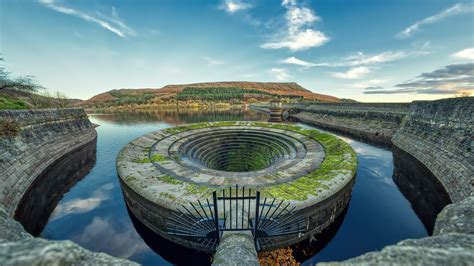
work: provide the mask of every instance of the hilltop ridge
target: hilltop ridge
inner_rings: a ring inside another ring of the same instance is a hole
[[[314,93],[293,82],[289,83],[263,82],[229,81],[231,82],[211,82],[167,85],[161,88],[147,88],[111,90],[94,96],[77,104],[81,106],[92,107],[105,107],[129,105],[138,105],[163,104],[181,102],[214,102],[237,103],[258,102],[276,99],[287,101],[307,100],[327,102],[340,102],[339,98],[328,95]]]

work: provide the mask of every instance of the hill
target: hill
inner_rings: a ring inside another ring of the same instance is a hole
[[[113,90],[96,95],[89,99],[78,104],[85,107],[108,107],[131,106],[145,107],[157,105],[176,104],[190,105],[194,104],[227,103],[231,104],[242,103],[262,102],[277,99],[288,102],[305,100],[329,102],[338,102],[341,100],[332,96],[314,93],[302,87],[296,83],[274,83],[252,82],[209,82],[207,83],[181,84],[179,85],[167,85],[162,88],[157,89],[151,88]]]
[[[68,99],[63,95],[58,93],[57,95],[53,96],[46,93],[41,94],[29,92],[21,91],[13,89],[2,89],[0,92],[0,110],[5,109],[23,109],[46,108],[62,108],[79,105],[82,101],[77,99]]]

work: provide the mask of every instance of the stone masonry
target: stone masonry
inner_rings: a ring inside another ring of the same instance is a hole
[[[18,130],[12,134],[5,135],[2,131],[0,139],[0,265],[134,265],[135,263],[125,260],[112,257],[103,253],[97,253],[89,251],[70,241],[53,241],[34,237],[24,230],[23,226],[12,218],[22,197],[29,187],[47,167],[65,155],[95,140],[97,135],[93,125],[89,121],[83,109],[50,109],[48,110],[14,110],[0,111],[0,122]]]

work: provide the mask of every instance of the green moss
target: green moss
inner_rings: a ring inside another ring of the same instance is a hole
[[[133,162],[138,163],[145,163],[160,162],[167,161],[168,159],[168,158],[164,156],[159,154],[156,154],[151,157],[151,158],[148,157],[141,159],[136,160]]]
[[[163,176],[160,176],[156,178],[166,183],[173,184],[182,184],[183,182],[172,177],[167,175]]]
[[[233,126],[239,125],[244,126],[254,126],[258,127],[279,129],[297,132],[317,141],[322,145],[325,151],[325,157],[323,161],[317,169],[310,173],[301,177],[294,181],[286,183],[263,188],[260,190],[263,196],[287,200],[293,200],[302,201],[308,199],[308,196],[312,195],[316,196],[320,190],[326,190],[330,188],[322,182],[330,180],[342,174],[348,174],[355,175],[357,167],[357,158],[355,153],[349,145],[340,139],[330,134],[324,133],[314,129],[304,129],[294,125],[259,122],[241,122],[225,121],[227,122],[203,123],[195,124],[172,128],[165,130],[166,134],[173,134],[189,130],[212,127]],[[195,194],[203,196],[210,195],[213,189],[193,184],[187,184],[186,189],[187,193]],[[276,179],[277,175],[265,176],[266,179]]]
[[[136,177],[132,176],[127,176],[125,179],[128,181],[133,181],[137,179]]]
[[[166,192],[162,192],[158,195],[160,195],[160,197],[167,198],[174,201],[175,199],[176,201],[176,196],[173,195],[173,194]]]
[[[185,189],[188,194],[199,195],[197,196],[204,197],[210,197],[212,193],[214,190],[210,188],[203,186],[198,185],[190,183],[186,183],[186,185]]]

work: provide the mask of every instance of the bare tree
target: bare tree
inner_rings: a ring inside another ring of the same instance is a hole
[[[10,72],[7,71],[3,65],[4,59],[0,57],[0,90],[8,89],[31,93],[36,92],[44,88],[38,84],[33,76],[24,76],[13,78]]]

